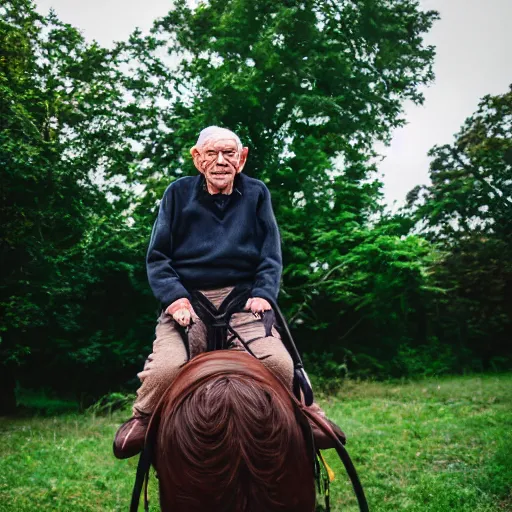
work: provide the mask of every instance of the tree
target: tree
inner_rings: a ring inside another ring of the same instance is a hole
[[[117,55],[86,42],[76,29],[59,21],[52,12],[47,18],[37,14],[31,1],[11,0],[0,7],[0,93],[1,115],[0,137],[2,174],[1,195],[2,232],[1,243],[3,278],[0,292],[2,380],[1,384],[2,412],[13,408],[15,380],[25,375],[25,382],[71,384],[67,376],[89,375],[77,387],[85,390],[94,385],[94,367],[99,375],[104,375],[105,360],[123,366],[123,353],[130,361],[135,357],[133,343],[142,344],[136,333],[137,320],[131,327],[112,321],[107,304],[112,312],[118,307],[128,314],[137,309],[136,302],[127,304],[117,294],[136,296],[131,280],[143,265],[143,258],[131,267],[134,239],[126,236],[126,217],[122,213],[125,203],[108,201],[108,196],[122,191],[112,179],[129,166],[134,153],[127,135],[127,110],[131,106],[123,97],[123,76],[113,64]],[[114,288],[105,290],[106,282]]]
[[[512,86],[510,92],[497,96],[486,96],[481,100],[477,112],[466,120],[460,132],[456,134],[454,143],[435,147],[428,153],[433,159],[430,167],[431,187],[418,187],[409,194],[409,205],[418,205],[418,216],[425,217],[428,227],[433,229],[432,236],[436,239],[458,240],[476,234],[498,236],[507,240],[511,232],[512,192],[512,165],[510,159],[512,152]]]
[[[375,178],[374,143],[388,140],[392,128],[402,125],[402,101],[422,102],[419,86],[432,80],[433,49],[422,41],[438,14],[421,11],[416,0],[330,1],[213,0],[192,9],[185,0],[178,0],[166,17],[156,21],[149,37],[137,31],[110,51],[86,42],[76,29],[58,20],[54,14],[39,16],[30,0],[10,0],[1,7],[0,38],[0,89],[2,104],[1,142],[4,147],[2,194],[4,215],[2,257],[7,271],[0,297],[2,312],[2,358],[11,386],[1,386],[12,393],[15,378],[25,384],[61,386],[96,394],[135,373],[134,366],[146,353],[152,327],[152,302],[144,274],[144,254],[158,201],[171,180],[196,172],[187,152],[200,130],[211,123],[227,126],[238,132],[252,152],[246,172],[268,183],[282,234],[285,263],[282,302],[302,341],[322,330],[332,347],[348,341],[352,347],[386,319],[376,304],[408,304],[402,311],[414,310],[425,275],[415,259],[425,251],[419,239],[402,239],[398,225],[381,217],[380,184]],[[389,328],[389,341],[400,325]],[[388,271],[400,267],[398,278]],[[406,285],[405,295],[395,293]]]
[[[342,322],[348,306],[341,284],[346,282],[346,268],[340,262],[355,256],[359,245],[375,240],[370,220],[380,215],[380,184],[375,178],[373,146],[378,141],[388,141],[392,128],[402,125],[402,102],[407,99],[420,104],[424,100],[418,88],[432,79],[433,47],[423,45],[422,37],[438,16],[433,12],[422,12],[415,1],[382,2],[320,1],[311,0],[282,2],[235,0],[224,2],[214,0],[191,9],[185,1],[177,1],[168,15],[155,23],[151,36],[130,44],[144,60],[144,70],[165,68],[161,55],[171,54],[172,71],[159,76],[148,90],[159,91],[165,101],[159,113],[160,131],[155,131],[142,153],[151,163],[145,172],[138,167],[133,179],[146,183],[146,196],[140,201],[140,219],[158,201],[170,180],[195,172],[187,152],[201,128],[214,123],[236,130],[251,150],[245,172],[264,181],[269,185],[283,241],[285,269],[281,300],[290,319],[301,322],[302,339],[312,335],[308,326]],[[395,244],[383,244],[383,258],[393,262],[397,245],[410,243],[395,236]],[[386,299],[371,297],[371,290],[358,288],[360,303]],[[341,341],[340,334],[329,338],[333,347]],[[411,260],[410,271],[416,273],[415,263]],[[341,285],[326,286],[326,282],[337,282]]]
[[[436,267],[435,276],[439,285],[450,291],[437,307],[437,330],[440,336],[476,360],[474,364],[481,368],[504,356],[510,357],[509,341],[512,333],[512,198],[512,89],[499,96],[487,96],[482,99],[476,113],[468,118],[452,144],[434,147],[429,154],[432,158],[430,173],[432,184],[427,187],[418,187],[409,194],[409,206],[427,234],[447,254]]]

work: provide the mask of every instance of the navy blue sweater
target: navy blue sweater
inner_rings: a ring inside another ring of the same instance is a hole
[[[189,291],[196,289],[210,289],[245,283],[252,285],[252,296],[276,301],[279,290],[282,263],[279,233],[271,204],[270,194],[266,186],[260,181],[239,173],[235,179],[233,192],[227,198],[209,194],[206,190],[203,175],[181,178],[171,184],[165,191],[153,229],[147,256],[147,270],[149,282],[155,296],[165,307],[180,298],[190,298]]]

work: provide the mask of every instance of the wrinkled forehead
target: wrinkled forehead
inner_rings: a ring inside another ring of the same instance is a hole
[[[231,150],[238,151],[239,149],[238,145],[235,139],[229,138],[220,137],[216,138],[211,138],[206,140],[201,147],[202,152],[210,150],[223,151]]]
[[[200,149],[205,147],[233,146],[238,150],[242,150],[242,145],[238,136],[233,132],[227,129],[215,126],[211,126],[202,130],[195,146]]]

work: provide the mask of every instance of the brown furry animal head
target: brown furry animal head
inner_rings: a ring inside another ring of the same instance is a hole
[[[277,378],[256,359],[246,353],[234,351],[219,351],[200,355],[187,363],[162,399],[153,421],[159,421],[155,450],[155,465],[159,479],[161,507],[163,512],[311,512],[315,509],[315,493],[312,455],[300,425],[296,400]]]

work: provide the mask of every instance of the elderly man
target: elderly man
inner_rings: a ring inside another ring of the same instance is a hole
[[[192,303],[197,290],[215,307],[219,308],[236,286],[244,285],[249,300],[230,316],[229,325],[241,337],[231,336],[228,347],[249,350],[291,389],[294,375],[294,364],[275,327],[263,321],[263,314],[271,310],[277,299],[282,266],[279,233],[272,209],[269,191],[262,182],[242,174],[249,150],[232,131],[214,126],[203,130],[190,154],[200,175],[179,179],[171,184],[164,193],[152,234],[147,256],[148,278],[154,294],[162,305],[152,352],[139,376],[141,383],[133,409],[133,417],[120,427],[114,442],[114,453],[119,459],[133,456],[142,449],[148,419],[162,394],[173,380],[181,367],[189,358],[208,349],[209,327],[197,315]],[[184,343],[184,328],[187,335]]]

